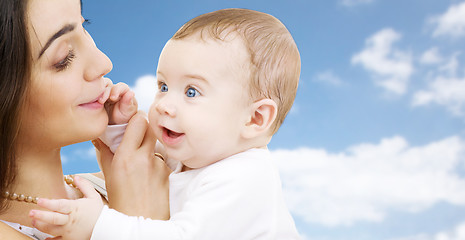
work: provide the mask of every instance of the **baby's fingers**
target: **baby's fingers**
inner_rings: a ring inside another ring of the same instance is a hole
[[[74,182],[76,186],[84,195],[87,198],[95,199],[96,198],[100,199],[100,195],[99,194],[91,184],[87,180],[83,179],[78,176],[75,176],[74,178]]]
[[[131,91],[128,91],[127,93],[123,95],[120,101],[119,105],[119,109],[122,115],[132,117],[137,111],[137,109],[138,105],[135,97],[135,93]]]
[[[120,82],[115,85],[112,86],[111,90],[110,97],[109,97],[111,101],[115,102],[119,100],[121,96],[125,95],[130,89],[128,85],[124,83]]]
[[[112,81],[108,79],[109,81],[106,86],[104,91],[102,95],[98,100],[99,103],[103,104],[107,101],[110,96],[113,86]]]
[[[46,211],[38,210],[31,210],[29,214],[30,217],[35,221],[40,221],[43,226],[47,225],[62,226],[67,224],[69,220],[69,216],[68,215],[55,212]]]
[[[64,231],[63,226],[58,226],[51,224],[38,220],[34,219],[32,222],[33,227],[41,231],[57,237],[53,238],[54,239],[62,239],[61,235],[65,234],[64,233]]]
[[[69,214],[72,210],[72,201],[64,199],[59,199],[55,200],[49,199],[40,198],[37,204],[41,207],[45,208],[52,211],[64,214]]]
[[[105,83],[105,87],[111,87],[113,84],[112,80],[107,77],[103,77],[104,83]]]

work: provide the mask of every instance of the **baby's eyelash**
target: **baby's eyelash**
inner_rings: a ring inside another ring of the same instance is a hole
[[[74,51],[72,50],[70,50],[67,56],[63,59],[54,65],[58,72],[60,72],[67,69],[68,68],[75,57]]]
[[[202,95],[199,89],[196,87],[192,85],[188,85],[185,90],[186,95],[189,95],[194,94],[194,96],[191,96],[189,97],[193,97],[197,96]]]

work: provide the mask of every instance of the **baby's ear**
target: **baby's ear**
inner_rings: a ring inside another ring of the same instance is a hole
[[[249,120],[246,124],[243,132],[241,136],[247,139],[253,138],[268,132],[276,117],[277,113],[277,104],[273,100],[269,99],[263,99],[253,103],[251,106]]]

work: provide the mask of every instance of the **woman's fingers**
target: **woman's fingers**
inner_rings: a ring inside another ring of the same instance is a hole
[[[140,147],[142,151],[144,151],[151,155],[156,152],[155,151],[156,141],[157,141],[156,137],[150,125],[148,125],[146,129],[145,135]]]
[[[92,142],[96,149],[96,154],[100,169],[102,170],[105,177],[106,178],[111,175],[107,174],[105,174],[111,170],[111,165],[114,155],[111,151],[108,146],[106,146],[100,139],[96,139],[92,141]]]
[[[148,127],[148,122],[147,117],[145,113],[141,111],[139,111],[131,118],[129,122],[122,140],[119,146],[117,151],[119,154],[123,154],[127,152],[133,152],[137,150],[141,145],[144,139],[145,134]]]

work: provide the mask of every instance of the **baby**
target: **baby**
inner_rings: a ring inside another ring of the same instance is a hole
[[[294,222],[283,200],[280,178],[267,146],[291,108],[296,94],[300,72],[300,56],[292,36],[279,20],[265,13],[243,9],[225,9],[202,15],[191,20],[181,27],[166,44],[160,56],[157,71],[158,91],[149,113],[149,122],[157,138],[164,146],[166,159],[178,162],[170,177],[170,219],[165,221],[128,216],[104,206],[93,190],[81,182],[77,182],[87,198],[76,200],[40,200],[38,204],[55,212],[44,214],[35,210],[34,219],[49,224],[45,229],[55,229],[55,235],[68,239],[82,239],[89,235],[93,240],[106,239],[299,239]]]

